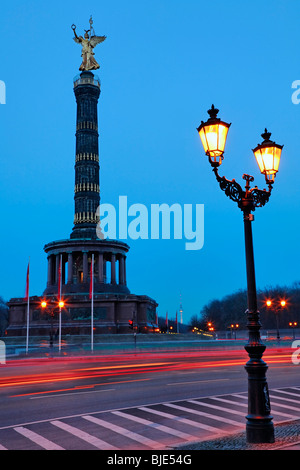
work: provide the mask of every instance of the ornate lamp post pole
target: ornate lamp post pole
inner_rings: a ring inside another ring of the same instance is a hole
[[[253,150],[255,156],[261,172],[265,175],[265,179],[269,190],[260,190],[255,185],[252,189],[250,185],[255,179],[251,176],[244,173],[245,191],[234,179],[229,180],[219,175],[218,168],[222,163],[228,130],[230,125],[217,118],[218,110],[213,106],[208,112],[210,117],[205,124],[202,120],[201,125],[197,128],[205,151],[220,187],[230,199],[234,201],[243,212],[244,224],[247,281],[247,310],[249,339],[245,347],[250,359],[245,366],[248,376],[248,412],[246,426],[246,434],[248,443],[267,443],[274,442],[274,427],[272,421],[268,388],[266,377],[267,366],[262,357],[266,347],[261,341],[260,334],[261,323],[259,319],[260,315],[257,306],[257,299],[251,222],[254,220],[253,212],[255,208],[264,206],[270,198],[272,187],[279,165],[282,147],[274,142],[270,141],[271,134],[266,131],[262,135],[264,141]]]

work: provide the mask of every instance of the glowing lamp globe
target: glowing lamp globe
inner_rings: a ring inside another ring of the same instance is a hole
[[[202,121],[200,126],[197,128],[205,153],[209,156],[209,160],[212,166],[217,167],[221,165],[223,157],[227,136],[228,130],[231,124],[228,124],[220,120],[217,116],[219,110],[212,105],[211,109],[207,111],[210,117],[205,123]]]
[[[265,175],[266,182],[270,184],[274,182],[276,174],[278,171],[281,155],[281,153],[283,146],[279,145],[274,142],[270,141],[271,134],[265,128],[265,132],[261,136],[263,137],[264,141],[256,147],[253,151],[261,173]]]

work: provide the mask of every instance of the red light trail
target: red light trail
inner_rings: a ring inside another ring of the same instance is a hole
[[[61,366],[73,364],[72,368],[67,371],[56,371],[45,373],[31,371],[36,367],[45,364],[45,359],[12,361],[8,366],[22,366],[22,374],[7,377],[3,376],[0,380],[0,389],[18,386],[36,386],[46,384],[54,384],[64,382],[92,380],[96,378],[122,377],[146,374],[158,374],[170,371],[177,371],[198,370],[210,368],[218,368],[244,366],[248,359],[246,352],[241,350],[189,351],[173,351],[166,353],[146,353],[142,356],[126,355],[82,357],[67,359],[47,359],[46,365]],[[267,364],[280,365],[284,364],[291,365],[292,348],[267,350],[264,357]],[[84,384],[69,388],[61,388],[54,390],[34,391],[17,395],[11,395],[11,397],[63,392],[67,390],[77,390],[91,388],[102,385],[110,385],[120,383],[126,383],[132,380],[120,381]],[[94,365],[89,367],[77,367],[83,362]],[[30,372],[26,370],[30,366]],[[134,379],[138,380],[148,380],[146,379]]]

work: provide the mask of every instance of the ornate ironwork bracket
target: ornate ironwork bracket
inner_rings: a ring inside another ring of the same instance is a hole
[[[243,190],[239,183],[236,182],[235,179],[229,180],[225,177],[221,177],[218,172],[218,168],[214,166],[213,170],[220,187],[230,199],[237,203],[239,208],[245,213],[250,214],[250,212],[255,210],[255,208],[264,206],[268,201],[270,197],[272,189],[272,184],[268,182],[269,188],[268,192],[266,189],[261,190],[256,186],[251,189],[250,186],[250,182],[254,182],[254,178],[250,175],[244,174],[242,178],[246,181],[245,190]]]

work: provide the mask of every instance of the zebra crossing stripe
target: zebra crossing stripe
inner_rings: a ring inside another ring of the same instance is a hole
[[[161,444],[153,440],[131,431],[127,429],[100,419],[93,416],[85,415],[83,418],[98,425],[102,426],[110,430],[120,434],[149,447],[153,449],[161,449]]]
[[[183,411],[194,414],[194,415],[203,416],[208,418],[214,420],[220,421],[224,423],[240,427],[243,426],[241,422],[236,421],[226,418],[197,410],[177,405],[169,403],[167,404],[166,402],[165,406],[166,406]]]
[[[294,411],[300,412],[300,408],[299,407],[295,407],[290,405],[286,405],[279,403],[278,403],[273,400],[277,398],[278,397],[273,397],[273,399],[271,403],[272,403],[272,405],[288,409]]]
[[[153,428],[168,434],[187,440],[196,439],[196,437],[181,431],[171,428],[167,426],[156,423],[149,420],[122,412],[118,411],[114,411],[113,414],[136,422],[143,425],[152,427]]]
[[[60,446],[38,434],[37,433],[30,430],[21,426],[19,427],[15,427],[14,430],[25,437],[29,439],[33,442],[37,444],[47,450],[65,450]]]
[[[294,403],[298,404],[300,407],[300,403],[299,400],[297,400],[289,398],[284,397],[280,397],[276,395],[270,394],[270,398],[273,398],[277,400],[283,400],[287,402]]]
[[[54,420],[56,421],[51,421],[51,424],[79,438],[101,450],[119,450],[119,449],[96,437],[87,433],[87,432],[81,430],[73,426],[67,424],[58,420]]]
[[[212,400],[214,400],[226,403],[237,406],[247,407],[247,403],[241,403],[234,401],[218,397],[208,397]]]
[[[145,411],[161,416],[167,418],[175,420],[180,423],[186,424],[190,426],[196,427],[204,430],[213,432],[214,433],[220,433],[225,432],[215,427],[211,426],[201,423],[188,419],[180,417],[177,416],[170,413],[168,413],[152,409],[152,408],[141,407],[138,409]]]
[[[244,413],[236,410],[234,410],[227,408],[211,404],[197,400],[189,400],[190,403],[195,403],[193,404],[201,405],[205,407],[207,407],[218,410],[230,413],[231,414],[235,414],[240,416],[244,416]]]
[[[272,414],[275,415],[280,416],[286,418],[295,419],[295,416],[287,413],[280,412],[276,410],[272,410]],[[236,396],[238,398],[242,398],[247,400],[248,399],[247,396],[244,396],[236,394],[231,396]],[[273,405],[274,404],[276,407],[276,404],[273,403],[273,401],[271,403],[271,409]],[[247,406],[247,404],[244,405]]]
[[[300,400],[300,396],[299,393],[295,393],[281,390],[277,389],[271,391],[273,392],[285,394],[292,396],[295,396],[299,398]],[[293,388],[294,389],[298,390],[299,389]],[[299,403],[299,400],[298,401]]]

